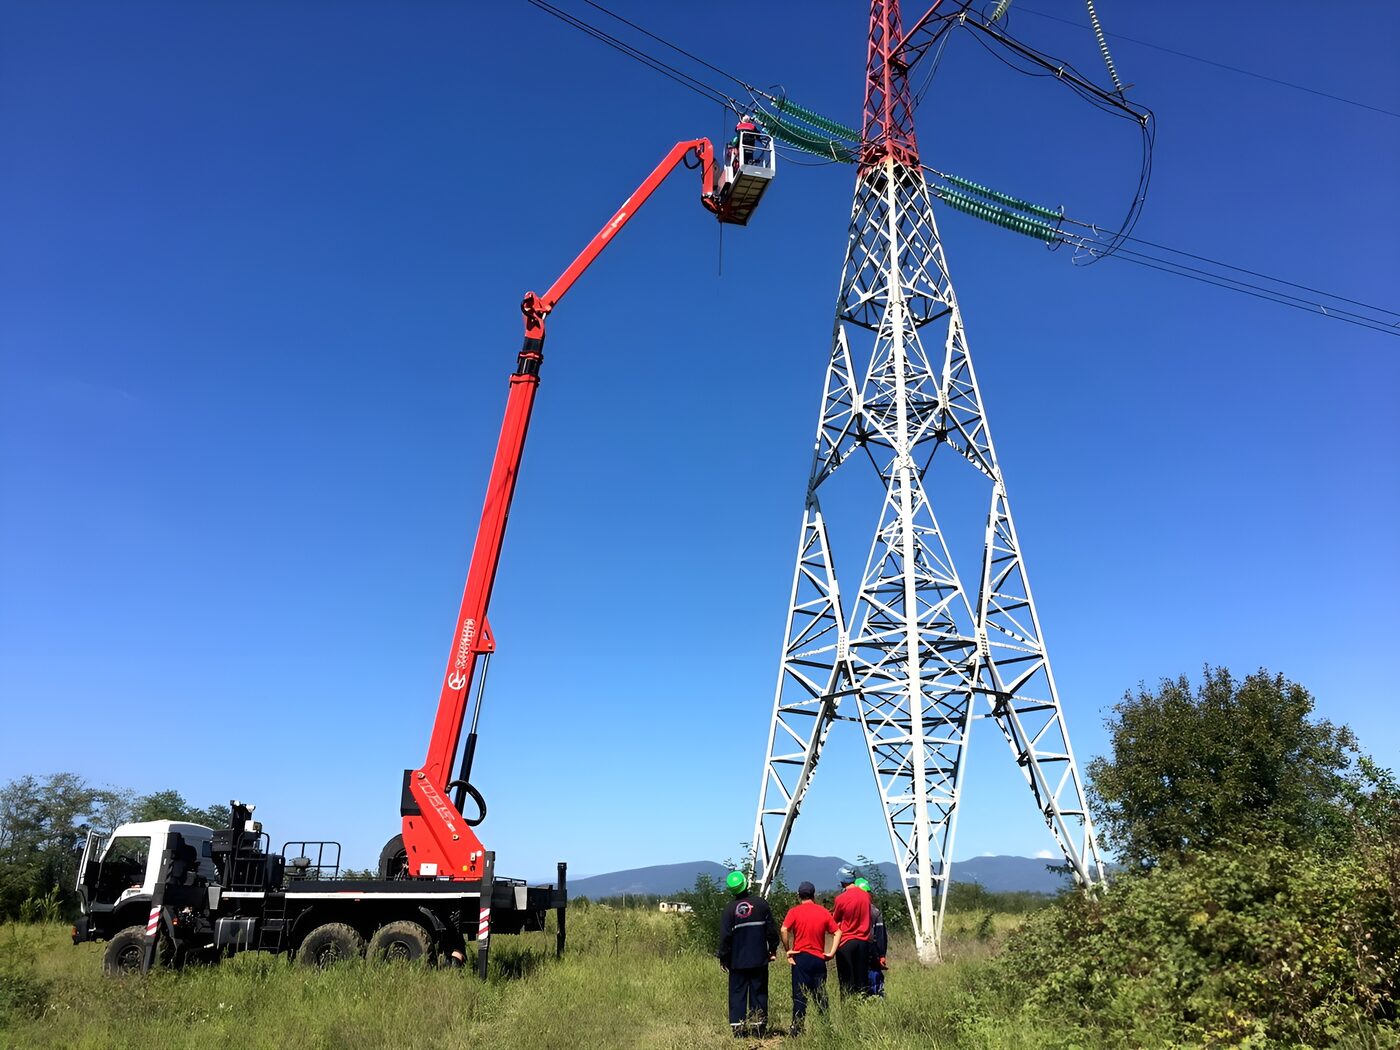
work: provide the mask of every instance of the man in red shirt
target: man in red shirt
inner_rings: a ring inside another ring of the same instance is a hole
[[[815,888],[811,882],[803,881],[798,888],[799,902],[785,915],[780,934],[792,970],[793,1034],[799,1034],[803,1026],[809,995],[819,1011],[825,1012],[827,1005],[825,986],[827,973],[826,962],[839,947],[841,935],[831,913],[815,901]],[[826,951],[825,938],[829,933],[835,936],[831,951]]]
[[[871,929],[871,910],[870,895],[855,885],[855,874],[851,869],[843,867],[838,874],[844,890],[834,900],[833,915],[840,932],[839,947],[836,952],[836,967],[842,995],[865,995],[868,987],[868,960]]]

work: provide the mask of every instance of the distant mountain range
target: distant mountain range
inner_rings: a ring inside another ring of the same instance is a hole
[[[567,886],[571,897],[601,898],[631,894],[668,895],[693,888],[697,876],[704,874],[722,880],[729,870],[712,860],[636,868],[570,880]],[[1052,860],[1012,856],[986,856],[953,863],[953,882],[978,883],[991,892],[1025,891],[1056,894],[1067,885],[1067,877],[1047,870]],[[834,856],[788,855],[783,859],[782,878],[789,887],[796,887],[801,881],[811,881],[820,892],[837,888],[839,868],[852,863]],[[897,885],[897,869],[891,862],[877,865],[890,887]]]

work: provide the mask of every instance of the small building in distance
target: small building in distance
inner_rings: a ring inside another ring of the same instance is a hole
[[[663,900],[659,902],[659,910],[664,913],[688,913],[693,911],[692,906],[686,903]]]

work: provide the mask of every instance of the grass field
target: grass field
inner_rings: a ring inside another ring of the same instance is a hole
[[[71,946],[66,926],[0,926],[0,1047],[29,1048],[297,1048],[449,1048],[736,1047],[727,1029],[725,976],[713,958],[685,948],[681,925],[676,916],[595,906],[571,910],[569,948],[563,961],[552,958],[553,934],[495,939],[490,980],[482,983],[466,972],[353,964],[318,972],[289,964],[285,959],[248,953],[218,966],[114,980],[101,976],[101,945]],[[1051,1030],[1019,1021],[1010,1008],[989,1010],[979,976],[997,938],[1018,919],[1000,915],[990,924],[975,915],[949,917],[949,963],[932,969],[918,966],[905,945],[893,946],[886,1000],[834,1005],[827,1018],[812,1016],[801,1039],[775,1036],[749,1046],[897,1048],[1069,1046]],[[781,961],[771,969],[771,1016],[785,1025],[790,1017],[789,977]],[[37,987],[43,1003],[24,998]]]

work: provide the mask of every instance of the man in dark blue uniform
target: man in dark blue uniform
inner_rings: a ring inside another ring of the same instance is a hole
[[[749,879],[742,871],[733,871],[727,876],[726,886],[735,898],[726,906],[721,922],[718,959],[729,976],[729,1023],[735,1038],[750,1035],[761,1037],[766,1033],[768,995],[768,964],[775,958],[779,940],[776,923],[766,901],[750,893]]]

